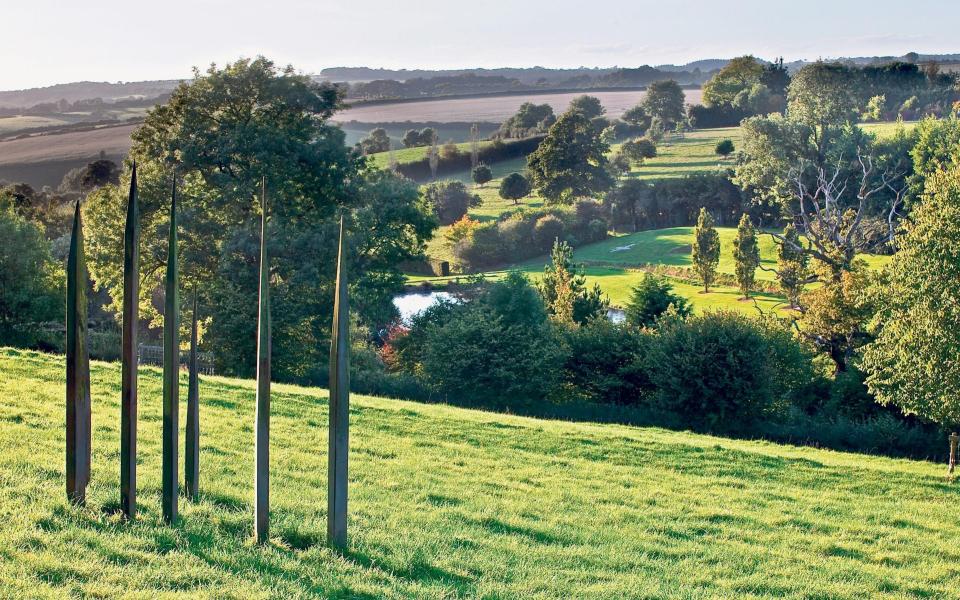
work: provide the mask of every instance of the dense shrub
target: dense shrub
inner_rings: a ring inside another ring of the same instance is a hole
[[[649,354],[650,378],[656,389],[655,399],[659,406],[678,414],[692,427],[718,431],[746,431],[759,420],[786,411],[790,390],[811,377],[809,355],[786,328],[772,321],[752,319],[744,315],[732,312],[715,312],[689,318],[685,320],[675,319],[661,323],[659,339]]]
[[[533,241],[537,249],[542,252],[548,251],[553,245],[556,240],[563,238],[565,229],[563,221],[555,215],[545,215],[536,221],[533,229],[532,236]]]
[[[0,280],[0,345],[33,345],[39,333],[39,327],[43,322],[62,319],[63,311],[62,267],[51,258],[51,245],[44,237],[40,227],[15,213],[12,207],[0,203]]]
[[[621,152],[631,161],[642,164],[645,159],[654,157],[658,154],[655,142],[651,139],[646,137],[641,137],[630,141],[624,142],[621,147]]]
[[[750,115],[747,111],[727,106],[713,106],[709,107],[698,104],[689,106],[687,110],[687,115],[693,125],[698,128],[708,128],[731,127],[739,125],[740,121]]]
[[[493,284],[488,292],[476,301],[455,307],[442,324],[432,323],[423,332],[422,361],[418,367],[428,385],[443,397],[451,396],[460,400],[487,406],[505,406],[534,403],[542,400],[552,393],[559,381],[560,369],[564,354],[558,339],[546,320],[545,312],[536,293],[523,276],[513,272],[505,281]]]
[[[581,327],[565,328],[563,332],[568,351],[563,365],[562,382],[559,399],[565,402],[611,403],[621,405],[635,405],[646,404],[653,388],[647,373],[646,359],[654,340],[653,334],[631,328],[619,326],[605,319],[593,319]]]
[[[493,178],[491,169],[486,164],[479,164],[475,167],[474,167],[471,173],[472,180],[481,187]]]
[[[429,184],[423,188],[423,196],[432,208],[440,223],[444,225],[450,225],[463,218],[471,207],[480,206],[481,200],[478,195],[470,193],[461,181],[446,181]]]
[[[453,253],[460,269],[470,271],[534,257],[549,251],[555,239],[568,242],[573,246],[601,240],[607,236],[607,227],[603,219],[603,206],[594,201],[582,200],[574,207],[552,207],[533,209],[523,207],[503,213],[497,221],[483,223],[470,228],[469,234],[454,244]]]
[[[645,273],[643,278],[631,291],[630,299],[625,310],[626,322],[633,326],[644,327],[650,327],[656,324],[657,320],[672,306],[674,315],[681,317],[689,316],[692,308],[686,298],[673,293],[671,284],[665,278],[649,273]]]
[[[723,158],[727,157],[735,151],[735,147],[733,142],[729,139],[723,139],[718,141],[715,147],[715,153]]]
[[[528,102],[524,102],[515,114],[502,123],[496,135],[505,138],[521,138],[536,134],[541,134],[546,132],[556,119],[553,109],[549,104],[538,105]]]

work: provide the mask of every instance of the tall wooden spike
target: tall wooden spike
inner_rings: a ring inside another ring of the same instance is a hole
[[[175,522],[178,512],[178,459],[179,361],[179,308],[178,285],[179,276],[177,242],[176,183],[175,175],[172,187],[167,262],[165,284],[165,304],[163,338],[163,422],[162,467],[162,500],[163,518],[168,523]]]
[[[88,280],[84,251],[81,211],[79,201],[76,206],[67,265],[66,336],[66,491],[68,500],[81,505],[85,503],[86,488],[90,478],[91,442],[91,409],[89,363],[87,340],[87,299],[86,288]]]
[[[328,523],[327,528],[328,540],[331,545],[342,548],[347,545],[347,493],[349,437],[349,312],[346,267],[346,239],[344,219],[341,215],[335,300],[331,339],[329,385],[330,396],[329,409],[328,490]]]
[[[139,258],[139,214],[136,164],[134,163],[131,176],[124,240],[124,251],[122,341],[122,357],[120,458],[121,510],[128,519],[134,518],[136,513],[137,402],[138,344]]]
[[[262,217],[261,228],[258,331],[257,366],[257,384],[255,430],[255,503],[254,512],[255,538],[257,543],[267,542],[269,535],[269,451],[271,352],[271,336],[269,282],[269,262],[266,237],[267,233],[267,205],[265,179],[262,183],[261,204]]]
[[[196,288],[194,291],[192,317],[190,353],[189,358],[189,380],[186,421],[185,462],[185,485],[188,497],[194,501],[198,496],[199,472],[199,389],[197,348],[198,340],[198,319],[197,315],[198,305]]]

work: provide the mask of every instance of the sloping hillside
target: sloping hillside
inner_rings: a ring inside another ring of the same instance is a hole
[[[960,566],[959,484],[945,482],[943,466],[649,429],[554,422],[360,396],[352,399],[350,549],[341,555],[325,548],[326,391],[285,385],[274,386],[272,430],[272,542],[264,548],[251,545],[253,382],[214,377],[202,379],[201,502],[181,500],[182,518],[174,528],[161,525],[159,513],[160,378],[157,369],[142,369],[140,424],[140,518],[125,524],[113,513],[118,498],[119,370],[116,364],[93,363],[94,432],[93,481],[87,508],[70,507],[63,498],[63,358],[0,348],[0,597],[120,596],[153,597],[550,598],[852,598],[957,597]]]

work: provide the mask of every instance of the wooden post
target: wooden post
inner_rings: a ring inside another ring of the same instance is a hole
[[[349,435],[349,312],[347,286],[345,229],[343,216],[341,215],[334,314],[331,334],[330,375],[328,474],[328,540],[331,545],[341,548],[347,545],[347,499]]]
[[[189,379],[186,422],[185,461],[185,486],[188,497],[192,500],[196,500],[198,496],[199,470],[199,391],[197,346],[198,342],[197,293],[195,288],[193,302],[190,352],[189,359]]]
[[[261,227],[258,332],[257,369],[257,385],[255,427],[255,500],[254,512],[255,539],[258,544],[266,542],[269,537],[269,442],[271,358],[271,337],[269,291],[269,262],[266,239],[267,229],[267,204],[264,178],[262,182],[261,201],[262,220]]]
[[[176,203],[176,180],[174,175],[172,189],[165,287],[165,307],[163,332],[164,340],[163,383],[162,478],[162,500],[163,518],[168,523],[172,523],[176,520],[178,512],[178,458],[179,362],[179,320],[177,226]]]
[[[66,336],[66,491],[68,500],[80,505],[85,504],[85,493],[90,477],[91,447],[91,409],[89,363],[87,340],[87,298],[86,289],[88,278],[84,255],[81,211],[79,201],[76,205],[67,266]]]
[[[124,254],[122,338],[122,355],[120,461],[121,510],[126,518],[131,519],[136,516],[137,429],[138,367],[139,239],[139,216],[136,163],[134,163],[131,176],[124,239]]]
[[[958,445],[958,440],[960,440],[960,436],[955,432],[950,434],[949,438],[950,446],[948,474],[952,474],[955,468],[957,447]]]

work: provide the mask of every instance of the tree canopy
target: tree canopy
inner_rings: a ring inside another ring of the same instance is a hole
[[[177,181],[180,210],[181,275],[184,287],[196,289],[208,317],[206,342],[225,373],[251,374],[256,350],[248,325],[255,321],[257,289],[258,224],[257,187],[265,178],[271,207],[270,230],[275,372],[280,378],[306,380],[326,358],[323,342],[329,334],[337,240],[337,215],[345,211],[349,222],[353,304],[362,321],[372,325],[393,314],[389,296],[403,285],[398,262],[419,256],[437,223],[413,184],[388,173],[367,172],[363,157],[345,146],[343,131],[327,120],[341,105],[339,91],[261,57],[212,68],[176,89],[168,103],[151,110],[135,135],[130,157],[137,161],[141,220],[141,316],[159,322],[153,299],[162,275],[166,244],[161,232],[166,223],[171,187]],[[90,266],[98,285],[108,290],[117,311],[122,293],[122,227],[129,173],[116,185],[108,185],[93,193],[87,201]]]
[[[671,124],[681,121],[684,117],[684,107],[685,95],[679,84],[673,80],[656,81],[648,86],[645,97],[642,104],[646,112],[653,118],[657,118],[664,123]]]
[[[548,202],[559,203],[570,203],[577,198],[589,196],[607,190],[613,183],[613,178],[608,171],[606,154],[610,147],[602,141],[600,134],[587,117],[578,111],[570,111],[563,114],[550,129],[545,139],[528,158],[528,166],[533,185]]]
[[[922,201],[913,214],[913,223],[900,241],[900,250],[887,269],[887,280],[880,286],[885,307],[875,319],[880,329],[875,341],[866,348],[862,364],[869,374],[867,386],[881,404],[896,404],[906,411],[949,426],[960,426],[960,363],[956,361],[960,340],[960,312],[956,303],[960,295],[960,166],[940,172],[931,177]]]

